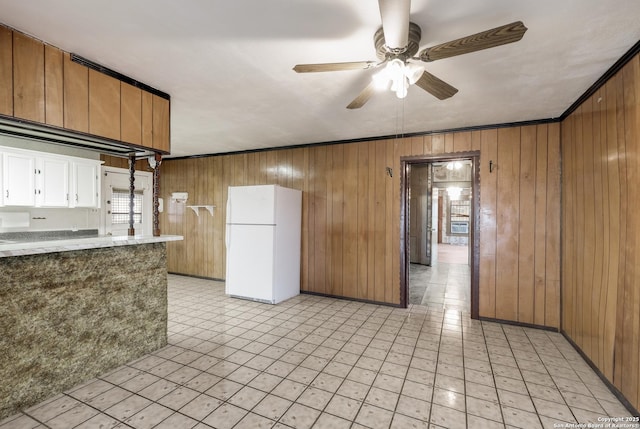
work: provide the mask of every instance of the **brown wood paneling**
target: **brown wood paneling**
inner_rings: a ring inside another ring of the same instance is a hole
[[[534,276],[534,288],[533,323],[540,325],[545,325],[545,320],[546,300],[545,296],[547,284],[546,267],[546,257],[547,211],[547,162],[548,126],[544,124],[536,127],[535,176],[534,217],[535,221],[534,225],[535,229],[533,238],[534,252],[533,272]]]
[[[64,126],[64,106],[63,87],[64,83],[63,70],[63,52],[54,47],[45,44],[45,120],[47,124],[62,127]]]
[[[13,114],[13,32],[9,29],[3,26],[0,26],[0,114],[12,116]]]
[[[436,135],[432,135],[432,153],[434,154],[445,153],[445,141],[444,134],[438,134]]]
[[[329,238],[327,220],[327,209],[329,200],[327,189],[327,178],[328,174],[327,169],[328,152],[327,147],[317,147],[312,152],[316,179],[314,183],[314,233],[315,239],[312,259],[314,267],[314,272],[315,276],[312,282],[312,291],[322,293],[329,293],[327,285],[328,281],[326,274],[326,266],[328,262],[327,253],[327,239]]]
[[[88,132],[89,128],[89,89],[88,68],[71,61],[70,54],[64,53],[63,67],[64,73],[64,127],[77,131],[84,132]]]
[[[536,126],[528,126],[521,129],[520,150],[520,167],[519,188],[518,192],[519,204],[518,208],[520,215],[518,226],[518,320],[527,323],[534,323],[534,317],[535,291],[535,232],[537,221],[536,216],[536,200],[535,196],[536,186],[536,167],[537,139]]]
[[[400,304],[400,200],[400,157],[444,152],[446,136],[442,134],[417,138],[396,139],[267,151],[250,154],[228,155],[205,158],[194,164],[181,160],[165,160],[161,177],[163,193],[186,191],[213,201],[219,207],[211,223],[200,220],[170,203],[162,218],[168,221],[176,233],[185,234],[193,249],[168,244],[169,271],[223,278],[225,270],[224,227],[224,208],[227,187],[231,184],[258,184],[277,183],[303,189],[303,220],[301,290],[396,304]],[[482,316],[507,318],[496,305],[496,300],[508,296],[513,307],[512,320],[518,321],[518,295],[520,286],[517,267],[520,260],[518,247],[508,241],[504,247],[506,231],[513,231],[516,240],[520,233],[519,216],[500,215],[501,210],[520,213],[520,205],[534,208],[531,216],[546,216],[547,228],[559,235],[559,128],[555,126],[556,136],[553,143],[551,127],[547,133],[537,130],[534,138],[523,138],[520,128],[478,131],[459,137],[453,132],[448,138],[455,150],[477,146],[481,153],[480,174],[481,287],[480,302]],[[543,276],[547,281],[541,304],[545,316],[558,313],[559,297],[551,298],[552,293],[558,294],[559,271],[549,274],[548,269]],[[520,195],[521,176],[527,171],[535,177],[535,187],[545,187],[546,193],[536,191]],[[533,248],[549,248],[560,242],[538,232]],[[557,261],[552,261],[554,251],[545,253],[546,267],[559,267],[559,246],[555,245]],[[520,169],[521,157],[528,153],[533,154],[535,168]],[[189,260],[184,254],[206,253],[208,246],[213,248],[211,259],[204,255],[201,261]],[[533,301],[519,303],[524,312],[535,313]],[[546,162],[538,155],[538,145],[549,147]],[[500,278],[514,268],[514,275],[508,283]],[[546,163],[546,173],[541,172],[537,162]],[[489,173],[489,159],[495,162],[494,172]],[[392,167],[393,177],[388,176],[386,167]],[[530,273],[528,281],[532,284],[534,275]]]
[[[453,134],[453,152],[467,152],[471,150],[471,132],[461,132]]]
[[[358,246],[357,269],[357,297],[364,300],[368,295],[369,273],[369,246],[371,230],[369,228],[369,218],[373,215],[369,210],[369,191],[371,184],[369,180],[369,165],[370,161],[368,144],[357,144],[358,157],[356,165],[357,173],[357,192],[355,196],[358,202],[357,207],[357,234]]]
[[[606,292],[606,307],[603,320],[605,326],[603,344],[605,356],[602,371],[609,380],[619,379],[620,374],[616,377],[614,373],[614,355],[616,335],[616,317],[610,317],[616,313],[617,305],[621,233],[620,222],[621,193],[619,167],[618,163],[609,161],[618,157],[616,115],[616,96],[617,79],[615,76],[605,84],[605,95],[606,111],[605,115],[606,131],[604,135],[606,148],[606,157],[604,161],[606,165],[609,179],[607,191],[609,220],[606,224],[609,238],[609,251],[607,256],[609,268],[607,277],[604,279]]]
[[[345,175],[344,175],[342,200],[343,202],[343,226],[342,255],[343,271],[342,275],[343,289],[343,296],[356,298],[358,290],[357,286],[358,274],[358,222],[354,221],[358,215],[358,198],[356,198],[358,185],[358,146],[351,144],[346,144],[343,151],[344,167]]]
[[[445,142],[444,143],[444,152],[446,153],[450,153],[454,152],[455,148],[454,147],[454,134],[452,133],[448,133],[444,135]]]
[[[604,256],[605,246],[609,245],[604,240],[604,201],[605,195],[603,191],[605,178],[601,158],[605,155],[602,150],[601,123],[600,117],[602,112],[602,94],[599,89],[591,99],[592,105],[593,164],[593,194],[594,214],[592,231],[595,245],[593,251],[593,281],[591,310],[593,314],[591,319],[592,345],[592,351],[596,365],[602,366],[604,351],[602,347],[602,341],[597,340],[603,336],[603,330],[601,320],[601,311],[603,303],[603,293],[604,289],[602,281],[603,273],[606,269]]]
[[[411,155],[420,155],[424,153],[424,137],[422,136],[415,136],[410,139],[411,143]]]
[[[490,171],[490,162],[497,163],[498,148],[497,130],[483,130],[481,132],[480,193],[481,202],[480,225],[481,237],[480,246],[479,309],[480,317],[496,318],[496,250],[497,228],[496,224],[497,216],[497,170]]]
[[[560,326],[560,289],[561,275],[560,264],[561,220],[559,215],[561,202],[560,135],[560,125],[556,123],[548,126],[547,154],[546,205],[546,218],[545,251],[546,255],[545,272],[546,279],[545,298],[545,326],[551,326],[556,327]]]
[[[517,320],[518,314],[518,289],[512,286],[518,283],[518,268],[519,224],[520,216],[518,195],[520,170],[520,128],[505,128],[498,130],[497,181],[497,217],[496,222],[499,226],[497,230],[496,269],[496,315],[498,319]]]
[[[640,253],[640,218],[637,214],[640,207],[640,140],[640,57],[636,56],[562,123],[563,180],[562,221],[563,226],[562,243],[563,254],[562,297],[563,329],[601,371],[637,409],[640,404]]]
[[[170,152],[170,104],[169,100],[160,97],[154,94],[152,97],[153,99],[153,148],[160,151]]]
[[[639,379],[640,351],[639,347],[640,339],[640,251],[638,247],[640,243],[640,222],[636,221],[627,222],[626,254],[627,264],[625,272],[625,301],[624,330],[627,341],[623,348],[623,354],[627,368],[622,385],[625,395],[634,405],[639,403],[638,395]],[[627,189],[628,197],[627,216],[628,220],[639,217],[640,209],[640,194],[638,184],[640,180],[639,168],[640,148],[640,57],[636,57],[622,71],[624,90],[625,152],[627,160]]]
[[[13,93],[14,117],[45,123],[45,110],[44,95],[45,91],[44,64],[44,43],[18,32],[13,32]]]
[[[121,118],[121,140],[130,143],[138,145],[142,145],[142,90],[124,82],[121,82],[120,92],[121,96],[120,114]]]
[[[594,284],[595,246],[597,245],[595,233],[595,205],[594,150],[592,119],[592,103],[590,99],[589,102],[582,105],[582,141],[584,141],[582,163],[582,178],[584,210],[582,239],[587,243],[592,243],[592,245],[585,246],[582,255],[583,273],[582,314],[581,325],[584,329],[583,348],[589,355],[594,356],[594,362],[598,359],[594,344],[593,319],[598,316],[593,312],[596,304],[593,300],[593,291],[598,287]]]
[[[374,204],[374,235],[373,239],[374,247],[374,254],[373,267],[374,269],[373,300],[383,302],[385,298],[385,252],[387,243],[385,241],[386,209],[385,211],[386,197],[386,175],[385,171],[386,163],[386,140],[376,140],[373,150],[375,151],[375,164],[372,172],[374,183],[374,192],[373,196]]]
[[[384,265],[385,269],[384,292],[384,297],[383,302],[393,302],[395,277],[392,271],[393,263],[392,258],[397,257],[397,253],[392,242],[392,228],[387,227],[385,230],[385,258]],[[393,156],[394,152],[393,148],[397,139],[392,140],[388,140],[385,148],[386,152],[386,157],[385,168],[382,173],[385,180],[385,224],[392,224],[394,208],[393,203],[393,198],[394,178],[388,175],[386,168],[393,166]],[[397,175],[395,181],[399,182]]]
[[[343,274],[344,260],[343,250],[345,230],[344,229],[344,182],[345,178],[344,155],[344,145],[335,145],[332,149],[332,159],[330,169],[333,173],[329,174],[328,181],[331,185],[328,191],[331,197],[330,210],[328,214],[328,226],[330,229],[330,260],[327,266],[328,270],[328,277],[330,280],[330,294],[340,296],[344,296]]]
[[[89,72],[89,133],[120,141],[120,132],[121,122],[120,118],[121,110],[121,106],[120,81],[112,77],[97,71],[90,69]]]

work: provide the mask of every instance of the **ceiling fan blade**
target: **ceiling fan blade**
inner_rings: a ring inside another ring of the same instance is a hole
[[[419,58],[423,61],[428,62],[450,57],[469,53],[506,44],[518,41],[522,38],[527,29],[521,21],[517,21],[512,23],[451,41],[425,49],[419,53]]]
[[[366,69],[374,67],[378,62],[373,61],[362,61],[358,62],[327,63],[315,64],[298,64],[292,69],[298,73],[321,72],[339,71],[348,70]]]
[[[419,87],[433,95],[439,99],[442,100],[449,98],[456,94],[459,90],[433,75],[425,71],[424,71],[421,77],[416,81],[415,85],[419,86]]]
[[[396,50],[403,51],[408,45],[409,25],[411,0],[379,0],[379,5],[385,41],[385,45],[392,50]]]
[[[347,109],[357,109],[362,107],[371,97],[375,91],[375,86],[374,82],[370,82],[368,86],[363,89],[358,95],[347,107]]]

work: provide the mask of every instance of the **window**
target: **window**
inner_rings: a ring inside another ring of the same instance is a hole
[[[451,235],[467,235],[469,232],[470,208],[470,201],[468,200],[450,201],[449,231]]]
[[[111,206],[112,224],[129,224],[129,209],[130,195],[128,189],[114,189],[112,191]],[[137,189],[134,193],[134,205],[133,209],[134,215],[134,223],[142,223],[143,191]]]

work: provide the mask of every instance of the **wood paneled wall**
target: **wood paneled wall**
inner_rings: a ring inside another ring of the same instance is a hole
[[[620,390],[636,409],[640,408],[640,248],[640,127],[640,56],[636,56],[622,69],[562,123],[563,194],[562,211],[563,232],[562,236],[563,284],[562,299],[562,328],[613,384]]]
[[[404,156],[441,154],[476,150],[481,152],[480,316],[559,327],[559,244],[560,238],[559,123],[542,125],[422,136],[410,138],[295,148],[242,154],[164,161],[161,176],[161,195],[165,202],[160,221],[162,233],[184,235],[184,241],[168,243],[169,272],[223,279],[225,275],[225,210],[227,187],[231,185],[276,184],[303,190],[302,259],[301,289],[306,291],[394,304],[400,303],[400,159]],[[216,205],[214,216],[201,209],[199,217],[184,204],[172,202],[168,196],[177,191],[189,192],[188,205]],[[493,173],[489,173],[489,159],[495,164]],[[393,178],[386,173],[386,166],[393,168]]]

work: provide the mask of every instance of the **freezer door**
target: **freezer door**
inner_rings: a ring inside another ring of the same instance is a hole
[[[227,224],[250,224],[275,225],[275,211],[276,189],[276,185],[262,185],[260,186],[241,186],[237,187],[231,186],[228,189],[227,212]]]
[[[227,254],[226,284],[225,289],[226,293],[233,296],[273,303],[274,299],[273,289],[274,279],[274,240],[275,227],[262,225],[228,225],[227,230],[228,235]]]

